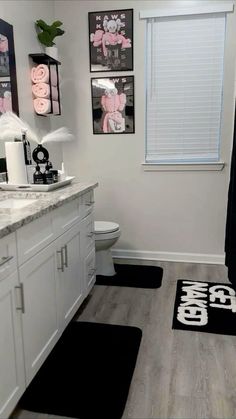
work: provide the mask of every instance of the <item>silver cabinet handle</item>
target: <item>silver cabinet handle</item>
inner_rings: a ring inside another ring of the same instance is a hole
[[[65,256],[64,265],[66,267],[68,267],[68,250],[67,245],[66,245],[62,247],[62,253],[64,249],[65,252]]]
[[[57,251],[57,254],[60,255],[60,259],[61,265],[57,267],[57,269],[62,271],[63,273],[64,271],[64,261],[63,252],[63,248],[60,249],[62,250]]]
[[[86,203],[86,206],[92,206],[95,202],[96,201],[92,201],[88,203]]]
[[[6,257],[2,257],[0,261],[0,267],[4,265],[6,263],[13,259],[13,256],[10,256]]]
[[[15,286],[15,289],[20,289],[21,301],[21,305],[20,307],[16,307],[16,310],[21,310],[23,314],[24,312],[25,314],[25,307],[24,294],[23,283],[19,283],[21,284],[19,286]]]

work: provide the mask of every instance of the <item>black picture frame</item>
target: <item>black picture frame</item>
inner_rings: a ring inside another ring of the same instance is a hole
[[[116,134],[131,134],[135,133],[135,105],[134,82],[134,76],[129,75],[118,76],[91,78],[91,90],[92,110],[93,134]]]
[[[11,110],[18,115],[19,115],[18,93],[17,88],[16,65],[15,56],[13,26],[0,18],[0,35],[7,38],[8,44],[8,51],[7,51],[1,55],[1,50],[0,52],[1,58],[7,62],[6,66],[6,70],[3,69],[1,73],[0,71],[0,99],[3,98],[1,95],[3,95],[10,91],[11,93],[11,108],[6,110]],[[0,116],[3,112],[1,110],[5,111],[6,107],[2,107],[0,111]]]
[[[96,72],[123,71],[133,71],[133,9],[120,9],[118,10],[113,10],[93,12],[88,12],[89,30],[89,45],[90,67],[90,73]]]

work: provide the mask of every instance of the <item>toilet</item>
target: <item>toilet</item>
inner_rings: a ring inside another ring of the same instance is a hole
[[[111,276],[115,275],[115,271],[111,253],[111,248],[116,242],[120,236],[121,232],[120,229],[119,224],[113,222],[99,221],[95,221],[94,226],[95,239],[96,259],[96,274],[98,275]]]

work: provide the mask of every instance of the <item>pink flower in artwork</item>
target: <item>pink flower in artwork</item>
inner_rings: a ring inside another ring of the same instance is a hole
[[[4,53],[8,51],[8,40],[5,36],[1,35],[0,40],[0,52],[3,52]]]

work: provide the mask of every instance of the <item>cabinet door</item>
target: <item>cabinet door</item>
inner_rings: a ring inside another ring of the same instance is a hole
[[[58,242],[57,254],[59,259],[58,263],[60,266],[58,274],[59,276],[59,296],[60,312],[61,328],[64,329],[65,327],[72,318],[81,304],[83,295],[83,279],[82,270],[83,268],[82,259],[81,224],[81,222],[62,236]]]
[[[19,295],[17,271],[16,271],[0,282],[0,417],[4,418],[8,417],[25,389],[24,363],[23,356],[23,349],[21,329],[21,315],[20,306],[17,305]]]
[[[27,384],[29,383],[44,361],[59,338],[59,333],[57,313],[57,262],[54,242],[20,267],[20,280],[23,285],[24,293],[25,312],[22,316],[23,322],[23,332],[25,363]]]

